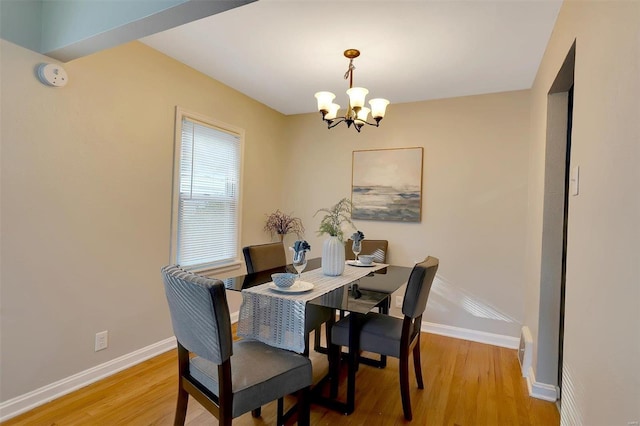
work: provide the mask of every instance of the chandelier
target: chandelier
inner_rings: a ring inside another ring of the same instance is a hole
[[[343,122],[349,127],[353,124],[355,129],[360,132],[362,127],[366,124],[372,126],[379,127],[379,123],[383,118],[389,101],[381,98],[371,99],[369,102],[371,108],[365,107],[365,98],[368,93],[367,89],[360,87],[353,87],[353,71],[355,68],[352,61],[359,56],[360,52],[356,49],[349,49],[344,52],[344,56],[349,59],[349,67],[343,78],[349,79],[349,88],[346,92],[349,97],[349,104],[345,115],[338,118],[339,105],[333,102],[336,95],[330,92],[318,92],[314,95],[318,103],[318,110],[322,115],[322,119],[327,123],[328,129],[332,128]],[[369,112],[376,123],[371,123],[367,121]]]

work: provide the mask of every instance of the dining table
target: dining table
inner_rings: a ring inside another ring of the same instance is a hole
[[[364,265],[346,260],[345,270],[339,277],[324,276],[321,267],[321,258],[313,258],[308,261],[305,271],[300,275],[300,279],[307,287],[298,286],[302,290],[290,292],[275,287],[270,274],[285,272],[297,273],[292,265],[285,265],[267,270],[229,278],[222,280],[228,290],[241,292],[244,299],[240,308],[238,324],[238,335],[243,338],[252,338],[277,347],[305,354],[309,353],[308,342],[304,329],[305,317],[310,309],[305,308],[316,306],[346,313],[349,319],[349,348],[344,357],[347,361],[347,390],[346,401],[339,401],[334,393],[327,396],[321,392],[324,385],[331,377],[331,371],[315,386],[312,401],[318,404],[348,415],[355,411],[355,393],[356,375],[359,353],[359,329],[362,318],[370,311],[408,281],[412,268],[400,266],[374,263],[370,265]],[[326,325],[331,328],[333,320]]]

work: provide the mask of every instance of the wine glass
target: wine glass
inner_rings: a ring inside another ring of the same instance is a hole
[[[358,256],[361,251],[361,241],[359,241],[353,240],[352,249],[353,252],[355,256],[355,260],[357,263],[358,259]]]
[[[306,251],[302,250],[301,250],[297,252],[294,252],[292,264],[298,273],[298,280],[300,280],[300,276],[302,271],[306,268],[307,262],[306,255]]]

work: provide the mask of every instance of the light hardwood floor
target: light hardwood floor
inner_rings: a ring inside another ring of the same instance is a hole
[[[414,418],[410,423],[403,419],[399,389],[397,360],[390,357],[385,370],[362,365],[357,374],[356,411],[349,417],[312,404],[311,425],[453,425],[460,426],[483,425],[559,425],[559,414],[555,404],[528,397],[525,380],[521,376],[516,351],[488,345],[423,333],[421,337],[422,363],[425,389],[419,391],[412,374],[411,385],[411,396]],[[177,352],[173,350],[2,423],[3,426],[19,425],[172,425],[175,407],[177,380]],[[194,400],[190,399],[186,425],[215,425],[218,421]],[[275,402],[262,408],[262,417],[254,420],[249,413],[234,420],[234,425],[260,425],[275,424]],[[315,377],[319,377],[326,372],[327,365],[325,357],[315,352],[312,356]],[[341,383],[340,391],[343,398],[347,387]]]

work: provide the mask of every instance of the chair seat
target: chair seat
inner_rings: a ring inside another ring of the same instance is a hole
[[[233,397],[232,415],[234,418],[246,412],[253,410],[282,396],[294,392],[311,384],[312,378],[312,369],[310,360],[304,356],[288,351],[275,348],[254,340],[242,340],[234,343],[231,360]],[[201,357],[195,357],[190,360],[190,372],[191,376],[218,396],[218,369],[217,365]]]
[[[400,341],[402,333],[403,320],[389,315],[370,312],[363,319],[360,337],[360,350],[400,358]],[[342,346],[349,346],[349,318],[347,317],[335,323],[332,329],[332,343]]]

